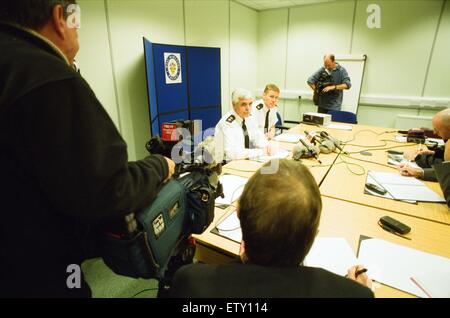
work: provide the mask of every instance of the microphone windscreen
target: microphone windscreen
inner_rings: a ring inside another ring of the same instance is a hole
[[[298,160],[308,153],[308,150],[302,145],[298,144],[294,146],[292,150],[292,155],[294,160]]]
[[[319,146],[315,145],[312,145],[311,143],[310,147],[317,156],[320,152],[320,150]]]
[[[336,148],[333,142],[329,140],[326,139],[322,141],[319,147],[321,152],[321,153],[328,154],[334,151]]]

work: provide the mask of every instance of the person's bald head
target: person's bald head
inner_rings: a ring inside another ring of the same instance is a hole
[[[435,133],[445,140],[450,139],[450,108],[441,111],[436,114],[433,118],[432,122],[433,128]]]
[[[334,54],[325,54],[324,59],[324,66],[327,70],[331,71],[332,70],[336,67],[335,58]]]

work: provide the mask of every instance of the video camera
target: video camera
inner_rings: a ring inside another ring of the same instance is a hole
[[[323,94],[327,94],[322,92],[325,87],[332,85],[334,85],[332,77],[326,70],[323,70],[320,75],[315,87],[313,98],[314,104],[317,105],[319,104],[319,95]]]
[[[155,278],[159,280],[159,297],[164,297],[170,286],[173,275],[178,268],[185,264],[192,263],[195,252],[195,244],[191,238],[191,234],[201,234],[211,223],[214,218],[215,199],[223,194],[223,188],[219,181],[219,176],[221,172],[221,163],[215,163],[212,156],[214,144],[212,137],[209,137],[195,148],[193,152],[184,156],[183,146],[180,152],[184,159],[191,157],[192,161],[184,160],[176,164],[176,172],[171,180],[163,185],[151,205],[139,211],[127,215],[122,223],[105,231],[101,243],[102,256],[108,267],[118,274],[136,278]],[[169,154],[177,144],[173,143],[165,143],[158,137],[154,137],[146,145],[151,154]]]

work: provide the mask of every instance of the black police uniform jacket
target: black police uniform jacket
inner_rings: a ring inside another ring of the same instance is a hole
[[[85,80],[69,66],[64,57],[46,41],[25,30],[0,23],[0,243],[0,297],[68,297],[91,296],[91,291],[82,277],[81,286],[77,286],[76,270],[70,264],[79,265],[88,256],[85,249],[90,243],[86,241],[88,225],[117,218],[150,204],[156,193],[156,189],[167,175],[168,169],[165,159],[160,156],[151,156],[137,162],[128,162],[126,144],[108,115]]]

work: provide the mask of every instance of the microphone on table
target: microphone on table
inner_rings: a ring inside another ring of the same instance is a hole
[[[320,136],[324,138],[329,140],[334,143],[335,147],[341,151],[341,152],[345,153],[342,148],[341,146],[341,142],[337,139],[331,136],[325,131],[321,131],[320,134]]]
[[[311,146],[313,145],[309,145],[302,139],[300,139],[300,141],[302,144],[308,151],[311,157],[314,157],[321,165],[322,163],[318,158],[318,153],[321,151],[316,147]]]

